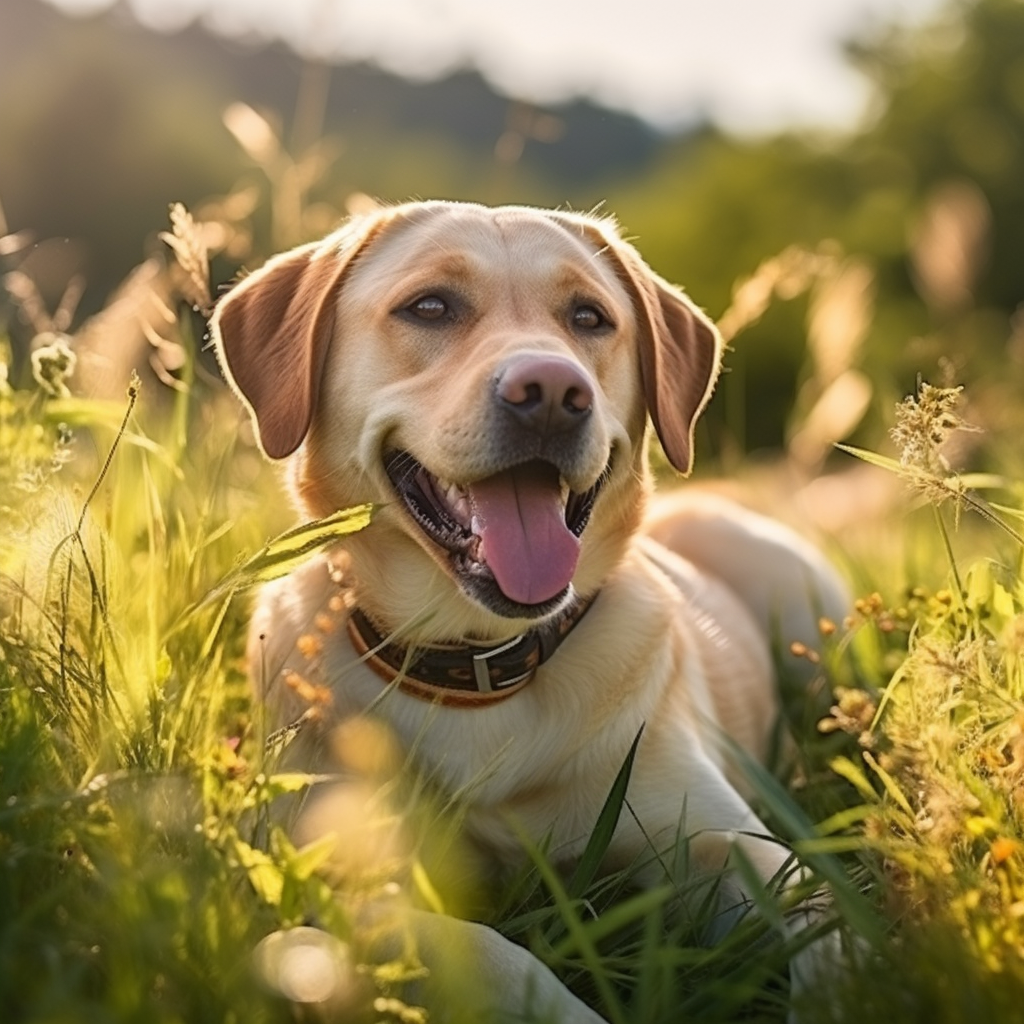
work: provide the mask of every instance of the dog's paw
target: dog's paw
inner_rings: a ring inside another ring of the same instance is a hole
[[[605,1020],[569,991],[556,975],[531,953],[486,925],[419,910],[402,909],[398,918],[391,918],[385,929],[385,943],[396,941],[402,932],[413,936],[418,957],[428,972],[423,980],[415,983],[415,991],[407,994],[428,1008],[432,1024],[463,1024],[467,1020],[534,1022],[538,1024],[606,1024]],[[374,915],[377,928],[391,916],[384,912]]]

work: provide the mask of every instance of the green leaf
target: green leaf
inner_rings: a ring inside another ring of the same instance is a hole
[[[890,797],[913,819],[914,813],[906,797],[895,780],[876,760],[868,751],[864,751],[862,756],[881,781]]]
[[[740,844],[735,842],[729,852],[730,864],[743,881],[743,892],[749,895],[759,915],[780,933],[785,933],[785,919],[779,886],[783,882],[785,873],[794,866],[792,857],[788,860],[784,873],[770,881],[764,879]]]
[[[562,926],[561,931],[567,933],[567,939],[578,952],[582,965],[589,973],[602,1002],[605,1016],[611,1024],[627,1024],[628,1016],[619,996],[608,968],[591,936],[588,926],[581,919],[578,912],[580,901],[571,899],[556,870],[546,857],[523,831],[516,829],[523,847],[530,856],[544,884],[552,895]]]
[[[199,601],[185,609],[168,631],[169,636],[187,625],[198,612],[219,601],[226,602],[219,615],[221,621],[227,609],[226,604],[236,594],[289,574],[320,549],[333,542],[367,527],[377,507],[368,503],[343,510],[288,530],[271,540],[255,555],[229,573]],[[208,636],[208,644],[212,642],[215,633]]]
[[[284,875],[268,854],[254,848],[239,838],[235,838],[234,851],[241,866],[245,868],[250,882],[257,893],[265,902],[272,906],[279,906],[284,888]]]
[[[332,858],[338,846],[338,838],[333,832],[329,832],[299,849],[292,854],[288,861],[289,873],[295,878],[304,882]]]
[[[878,796],[865,775],[857,765],[848,758],[840,756],[832,759],[829,763],[829,768],[856,788],[862,797],[872,802],[877,802]],[[826,834],[826,830],[820,829]]]
[[[43,417],[46,421],[55,423],[62,422],[70,426],[89,427],[99,424],[117,430],[124,417],[124,401],[69,397],[58,399],[50,399],[43,408]]]
[[[1013,482],[1008,478],[997,474],[985,473],[965,473],[958,476],[959,481],[964,488],[974,490],[1007,490],[1013,487]]]
[[[155,682],[158,687],[163,687],[171,677],[173,670],[173,663],[166,647],[160,649],[155,668]]]
[[[822,836],[831,836],[836,833],[844,832],[853,826],[858,824],[877,812],[877,807],[866,804],[862,804],[839,811],[825,819],[816,826],[817,833]],[[873,802],[877,804],[877,797]]]
[[[868,463],[895,473],[899,475],[905,475],[907,467],[897,460],[863,449],[844,444],[838,443],[836,448]]]
[[[586,847],[566,887],[567,894],[572,899],[581,897],[596,876],[604,860],[616,829],[625,798],[637,750],[643,731],[643,725],[635,738],[618,773],[599,815]]]
[[[301,772],[283,772],[271,775],[266,781],[263,788],[265,795],[271,799],[284,795],[299,792],[331,777]]]
[[[446,911],[442,898],[433,884],[420,860],[417,858],[413,860],[411,873],[412,881],[417,893],[421,896],[431,910],[435,913],[444,915]]]
[[[966,608],[977,614],[988,605],[992,598],[994,583],[990,565],[984,561],[979,561],[972,565],[967,575],[967,583],[964,601]]]
[[[1013,618],[1017,613],[1017,607],[1012,593],[1000,584],[995,582],[991,603],[993,612],[1006,622]]]
[[[990,502],[989,504],[991,508],[1005,515],[1018,520],[1024,521],[1024,509],[1016,508],[1011,506],[1007,506],[1000,503]]]
[[[746,779],[777,824],[782,835],[792,842],[813,840],[819,837],[816,829],[805,813],[794,801],[781,782],[738,745],[727,742],[731,754],[738,761]],[[842,863],[832,855],[815,850],[804,852],[801,860],[828,884],[836,907],[849,925],[872,945],[881,943],[884,928],[877,914],[850,879]]]
[[[817,854],[833,854],[857,852],[864,849],[865,844],[862,836],[823,836],[818,838],[805,840],[797,840],[792,843],[792,848],[800,859]]]
[[[587,923],[586,932],[588,942],[596,944],[612,935],[617,931],[645,918],[656,911],[659,907],[670,905],[677,895],[677,890],[672,886],[665,885],[642,891],[628,899],[614,904],[594,920]],[[567,958],[579,952],[575,936],[566,936],[553,946],[552,951],[556,957]]]
[[[259,552],[242,565],[234,575],[237,579],[236,587],[251,587],[289,574],[313,554],[328,544],[365,528],[370,523],[375,507],[370,503],[339,511],[319,520],[315,520],[284,532],[272,540]]]

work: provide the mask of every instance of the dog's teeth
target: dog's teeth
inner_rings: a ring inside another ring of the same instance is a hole
[[[470,518],[470,509],[469,504],[466,498],[460,494],[455,500],[450,502],[450,506],[462,525],[466,524]]]

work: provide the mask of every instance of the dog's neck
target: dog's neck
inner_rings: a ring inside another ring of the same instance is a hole
[[[350,639],[361,659],[386,682],[417,698],[449,706],[482,707],[504,700],[530,683],[541,665],[550,659],[594,602],[590,599],[575,601],[559,614],[504,643],[494,644],[466,640],[451,644],[424,644],[408,646],[393,641],[356,607],[350,612],[347,626]]]

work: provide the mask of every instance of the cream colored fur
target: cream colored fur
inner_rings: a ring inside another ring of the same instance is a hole
[[[644,728],[610,864],[646,863],[642,873],[655,883],[663,870],[654,854],[669,851],[683,822],[695,867],[721,868],[738,846],[766,882],[782,869],[789,855],[754,815],[721,741],[724,735],[757,759],[765,756],[778,711],[769,635],[814,645],[818,614],[843,615],[845,590],[821,556],[793,533],[730,503],[684,490],[651,504],[645,425],[650,411],[669,456],[684,473],[689,467],[693,424],[715,385],[721,346],[711,325],[686,297],[656,277],[607,220],[521,208],[432,203],[397,206],[356,220],[322,243],[280,256],[227,295],[215,316],[214,332],[226,374],[250,409],[265,450],[284,459],[299,514],[310,519],[368,500],[381,505],[371,527],[264,590],[252,621],[250,668],[279,726],[298,718],[307,705],[281,681],[287,668],[331,688],[333,721],[373,712],[444,788],[467,799],[466,830],[495,864],[514,864],[521,856],[521,831],[568,862],[580,852],[637,731]],[[571,464],[560,468],[568,487],[583,492],[611,465],[583,540],[571,590],[597,599],[582,622],[527,687],[501,703],[479,708],[438,707],[385,685],[357,656],[342,628],[317,631],[316,622],[354,604],[407,642],[509,639],[534,625],[530,616],[506,617],[466,595],[448,567],[446,555],[407,515],[381,465],[388,448],[407,450],[434,474],[457,483],[479,479],[501,467],[502,445],[489,414],[495,375],[507,359],[523,351],[567,359],[594,383],[593,411]],[[598,1020],[541,965],[488,928],[431,916],[417,925],[428,959],[443,959],[442,937],[468,937],[487,974],[491,1011],[542,1014],[567,1022]],[[440,329],[424,328],[395,312],[441,288],[457,293],[465,313]],[[601,304],[615,328],[591,339],[567,325],[565,310],[581,297]],[[315,632],[323,646],[311,659],[296,644]],[[298,826],[302,835],[328,827],[321,814]],[[331,752],[313,738],[311,756],[328,765]]]

